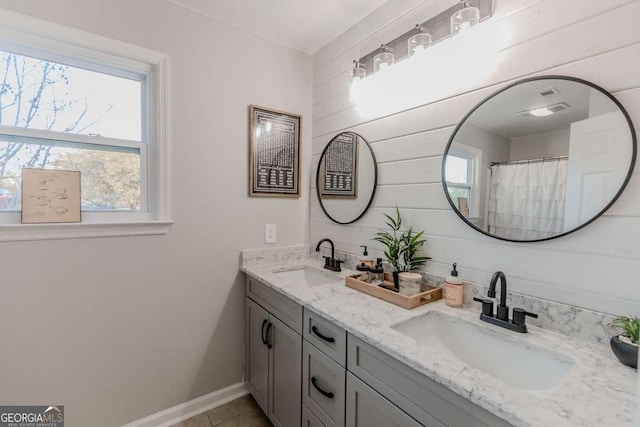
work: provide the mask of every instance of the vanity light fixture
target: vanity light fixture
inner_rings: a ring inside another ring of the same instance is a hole
[[[381,52],[374,56],[374,73],[376,73],[386,69],[393,65],[395,60],[394,54],[393,54],[391,49],[384,44],[382,44],[379,49]]]
[[[462,0],[463,8],[455,12],[450,19],[450,35],[453,37],[462,32],[478,24],[480,17],[480,12],[479,8],[472,6],[468,0]]]
[[[363,64],[356,60],[352,60],[354,65],[352,71],[351,69],[351,74],[353,81],[359,80],[365,78],[367,74],[366,69],[363,65]]]
[[[414,54],[418,54],[429,48],[432,44],[432,39],[431,35],[424,27],[417,23],[415,29],[416,29],[417,33],[409,38],[407,42],[408,54],[409,56],[413,56]]]
[[[488,38],[489,32],[477,32],[469,41],[453,44],[449,43],[452,36],[491,17],[495,0],[467,0],[457,2],[407,31],[354,61],[355,67],[348,71],[350,79],[350,101],[361,106],[378,103],[374,100],[387,99],[383,103],[389,108],[387,95],[394,94],[402,97],[402,89],[398,91],[398,80],[401,87],[412,87],[413,93],[418,93],[410,82],[420,80],[423,86],[426,80],[423,75],[449,75],[445,68],[449,66],[453,68],[468,68],[464,62],[472,62],[476,57],[493,66],[497,62],[487,58],[485,45],[490,46],[500,42],[500,37]],[[442,51],[448,48],[456,50],[449,59]],[[445,41],[442,49],[433,49],[432,45]],[[415,61],[408,62],[404,65],[399,64],[412,57],[416,57]],[[460,81],[456,76],[450,76],[451,80]],[[406,103],[408,98],[403,96],[401,103]],[[418,60],[418,58],[430,58],[426,61]],[[394,71],[386,72],[391,67]],[[425,91],[434,94],[432,90]]]
[[[350,86],[349,95],[349,101],[357,104],[359,102],[360,88],[362,81],[367,75],[366,69],[363,64],[356,60],[354,60],[353,63],[354,65],[351,71],[351,76],[352,78]]]

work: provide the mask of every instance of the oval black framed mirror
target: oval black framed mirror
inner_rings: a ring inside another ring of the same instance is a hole
[[[618,198],[628,183],[634,169],[637,147],[636,136],[630,116],[617,99],[601,87],[578,78],[563,76],[542,76],[520,80],[494,93],[475,106],[457,125],[450,138],[444,153],[442,167],[442,182],[449,204],[463,221],[481,233],[501,240],[517,242],[537,242],[561,237],[585,227],[603,214]]]
[[[361,218],[369,208],[374,198],[377,184],[377,165],[375,155],[369,143],[360,135],[354,132],[342,132],[334,136],[325,147],[319,160],[316,176],[316,191],[318,200],[325,215],[333,221],[340,224],[350,224]]]

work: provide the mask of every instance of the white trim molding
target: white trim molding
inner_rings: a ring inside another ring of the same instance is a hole
[[[138,236],[151,235],[162,235],[167,233],[173,221],[138,221],[134,222],[112,223],[72,223],[40,224],[22,224],[0,225],[0,242],[67,239],[105,237]]]
[[[127,424],[121,427],[168,427],[217,407],[248,394],[249,392],[244,381],[213,392],[146,417]]]

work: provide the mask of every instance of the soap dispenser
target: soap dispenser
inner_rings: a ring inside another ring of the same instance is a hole
[[[461,307],[463,304],[463,298],[464,284],[463,280],[458,277],[457,263],[453,263],[453,270],[451,271],[451,275],[447,277],[444,290],[445,298],[445,303],[452,307]]]
[[[374,263],[373,259],[368,257],[368,255],[367,246],[363,245],[359,246],[363,248],[363,252],[362,257],[360,260],[360,265],[366,265],[371,268],[374,267]]]

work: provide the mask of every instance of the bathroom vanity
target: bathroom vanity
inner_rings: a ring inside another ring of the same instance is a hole
[[[454,309],[439,301],[413,310],[405,310],[346,287],[343,279],[350,271],[336,273],[323,270],[320,262],[309,258],[293,259],[245,265],[241,268],[246,275],[246,380],[251,393],[276,427],[394,426],[629,426],[633,425],[635,384],[633,371],[619,364],[608,349],[534,327],[526,334],[518,334],[479,321],[479,311],[470,308]]]

